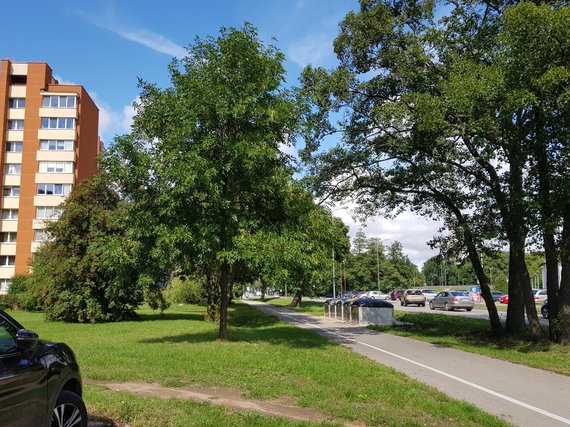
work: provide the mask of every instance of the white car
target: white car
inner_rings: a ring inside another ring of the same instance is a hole
[[[364,295],[368,298],[374,299],[378,299],[385,300],[389,298],[389,295],[381,292],[379,291],[369,291]]]
[[[436,296],[438,292],[430,289],[423,289],[421,290],[426,299],[427,302],[431,301]]]
[[[541,290],[537,290],[534,294],[535,303],[539,304],[537,303],[543,304],[544,302],[547,298],[547,290],[545,289],[539,289]]]

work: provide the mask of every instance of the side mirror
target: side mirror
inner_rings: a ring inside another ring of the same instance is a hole
[[[35,332],[24,329],[20,329],[16,334],[16,345],[18,349],[23,350],[29,350],[33,348],[38,344],[39,336]]]

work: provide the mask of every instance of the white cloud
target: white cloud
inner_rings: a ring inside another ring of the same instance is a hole
[[[119,111],[114,111],[111,106],[98,97],[97,92],[91,92],[90,95],[99,109],[99,132],[103,141],[107,146],[111,143],[115,136],[130,132],[133,119],[135,112],[132,104],[126,105]]]
[[[292,44],[288,50],[288,57],[302,68],[310,64],[317,66],[323,65],[333,57],[332,45],[333,41],[333,36],[330,34],[315,34],[306,37],[299,41]]]
[[[181,58],[186,56],[186,50],[181,46],[161,35],[153,32],[147,29],[138,29],[127,31],[118,30],[108,27],[106,28],[113,32],[128,40],[133,41],[158,52]]]
[[[354,219],[351,214],[351,209],[354,208],[354,204],[340,205],[333,207],[333,215],[342,219],[346,225],[350,227],[349,235],[352,239],[357,231],[362,228],[368,238],[372,237],[379,238],[388,246],[395,241],[399,241],[402,245],[405,253],[409,256],[410,260],[420,268],[426,260],[438,254],[437,250],[432,249],[426,244],[433,236],[437,235],[442,223],[421,217],[409,212],[404,212],[391,219],[377,216],[370,219],[363,224]]]
[[[53,78],[58,81],[59,84],[62,85],[78,85],[80,84],[70,81],[66,80],[60,76],[58,75],[54,75]]]
[[[186,56],[186,50],[181,46],[164,36],[146,28],[139,28],[130,26],[124,22],[120,22],[116,16],[115,11],[109,7],[102,13],[96,16],[83,11],[77,11],[77,13],[85,18],[94,25],[112,32],[127,40],[140,44],[157,52],[180,58]]]

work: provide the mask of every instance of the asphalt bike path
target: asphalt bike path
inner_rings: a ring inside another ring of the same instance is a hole
[[[344,323],[323,317],[314,316],[252,300],[244,300],[245,303],[299,327],[310,330],[347,347],[377,362],[395,369],[411,377],[434,387],[454,398],[466,401],[517,426],[541,427],[570,425],[570,377],[550,372],[416,340],[373,331],[364,327],[348,325]]]

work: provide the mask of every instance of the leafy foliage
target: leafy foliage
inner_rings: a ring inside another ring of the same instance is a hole
[[[40,247],[31,264],[32,272],[26,279],[24,294],[30,292],[45,311],[48,319],[75,322],[100,322],[124,320],[134,317],[134,311],[144,300],[144,288],[139,272],[137,253],[137,243],[131,239],[127,232],[125,207],[104,176],[97,176],[76,187],[63,205],[63,213],[57,221],[48,224],[46,230],[52,238]]]
[[[129,214],[133,235],[145,248],[148,259],[147,273],[177,270],[203,275],[206,281],[209,307],[219,303],[220,337],[227,338],[227,303],[240,258],[235,242],[241,236],[265,228],[277,228],[282,219],[284,193],[290,180],[287,157],[279,151],[279,144],[288,144],[295,132],[298,110],[290,95],[280,87],[284,80],[283,55],[272,45],[266,46],[260,41],[256,29],[247,23],[242,29],[223,28],[217,38],[198,39],[190,46],[186,57],[172,62],[169,67],[172,87],[163,89],[140,80],[141,93],[131,134],[119,138],[103,159],[104,167],[118,184],[122,193],[132,202]]]

